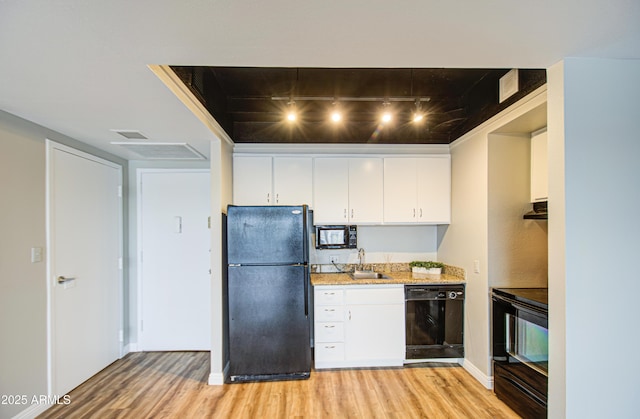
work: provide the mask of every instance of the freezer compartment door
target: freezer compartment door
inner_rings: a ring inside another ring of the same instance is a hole
[[[228,263],[233,264],[283,264],[308,263],[307,206],[285,206],[255,207],[228,206]]]
[[[251,376],[262,377],[270,375],[292,374],[310,371],[311,360],[309,316],[305,314],[307,281],[306,266],[233,266],[229,268],[228,282],[229,304],[230,364],[229,377],[240,376]]]

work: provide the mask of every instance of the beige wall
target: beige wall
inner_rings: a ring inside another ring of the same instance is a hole
[[[523,220],[523,214],[531,210],[530,195],[530,133],[522,134],[490,134],[488,144],[488,279],[489,287],[547,287],[547,220]]]
[[[439,227],[438,259],[465,269],[467,273],[465,309],[465,356],[464,367],[488,388],[492,386],[490,335],[490,288],[494,282],[504,286],[515,285],[511,278],[502,278],[518,272],[513,261],[523,257],[520,249],[528,233],[516,233],[518,225],[524,228],[526,224],[521,218],[523,207],[522,199],[528,200],[529,190],[517,192],[515,198],[509,194],[526,183],[528,176],[517,169],[518,163],[526,166],[521,170],[528,171],[528,166],[523,161],[527,155],[525,142],[518,144],[504,141],[518,141],[527,131],[542,128],[547,119],[543,112],[543,121],[538,120],[528,123],[530,113],[544,104],[546,100],[546,88],[543,87],[459,139],[452,144],[452,225]],[[520,173],[512,179],[504,178],[514,169]],[[505,161],[513,152],[516,164]],[[516,134],[504,135],[505,126]],[[479,272],[474,272],[474,261],[479,263]],[[532,274],[537,278],[541,274]]]
[[[465,366],[478,373],[473,375],[486,386],[488,382],[489,371],[488,366],[488,327],[487,292],[488,288],[487,269],[487,160],[487,135],[476,134],[452,148],[452,219],[443,236],[438,251],[438,259],[450,264],[464,268],[467,274],[465,309]],[[474,261],[479,261],[480,273],[474,273]]]
[[[209,383],[213,385],[223,384],[225,363],[224,302],[225,298],[223,294],[225,289],[223,282],[226,269],[222,262],[221,257],[223,251],[222,246],[222,232],[221,213],[226,213],[227,205],[232,204],[232,157],[233,149],[231,145],[223,140],[216,140],[211,142],[211,171],[212,179],[211,183],[212,207],[213,211],[211,228],[212,240],[212,257],[211,261],[212,271],[211,279],[212,283],[212,330],[211,365],[209,379]]]
[[[0,246],[0,395],[23,394],[30,400],[33,395],[47,395],[47,331],[46,254],[46,156],[45,139],[50,139],[123,165],[124,161],[80,142],[0,110],[0,192],[2,197],[0,207],[0,225],[2,233]],[[27,409],[30,405],[0,405],[0,417],[11,417]],[[30,263],[31,247],[40,247],[44,249],[42,262]]]
[[[32,395],[47,394],[46,345],[46,264],[44,260],[38,263],[30,263],[30,248],[35,247],[45,248],[46,243],[45,224],[45,151],[44,138],[36,138],[26,124],[15,125],[16,120],[0,112],[0,191],[1,197],[0,230],[2,234],[0,241],[0,372],[0,395],[26,394],[30,399]],[[11,417],[29,406],[17,405],[0,405],[0,418]]]

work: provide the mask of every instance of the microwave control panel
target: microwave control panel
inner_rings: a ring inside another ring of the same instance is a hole
[[[348,242],[348,248],[357,248],[357,226],[353,225],[349,225],[351,226],[348,226],[348,235],[349,233]]]

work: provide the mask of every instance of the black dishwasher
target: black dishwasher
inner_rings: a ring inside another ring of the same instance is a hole
[[[406,335],[406,359],[457,358],[464,358],[463,336],[464,318],[464,285],[405,285]]]

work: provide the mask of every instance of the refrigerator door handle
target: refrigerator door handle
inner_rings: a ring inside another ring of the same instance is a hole
[[[310,278],[308,265],[306,268],[305,266],[304,285],[304,298],[305,316],[307,316],[308,318],[309,312],[309,286]]]

